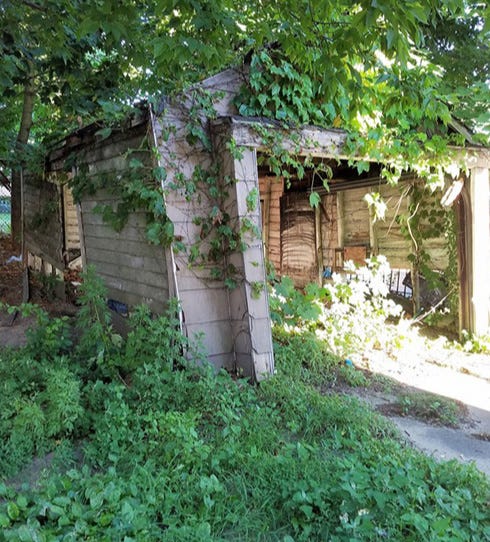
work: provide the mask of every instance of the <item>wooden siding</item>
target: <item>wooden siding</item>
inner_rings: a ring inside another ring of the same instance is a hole
[[[244,253],[227,254],[226,262],[203,261],[201,266],[189,262],[189,252],[180,251],[173,254],[175,287],[182,307],[184,332],[191,337],[200,336],[210,362],[217,366],[239,371],[242,375],[259,379],[262,373],[272,371],[272,348],[266,290],[264,258],[261,239],[246,239],[248,246]],[[212,141],[213,152],[198,142],[190,142],[187,137],[189,113],[193,98],[192,91],[168,105],[164,116],[157,121],[155,130],[158,145],[160,165],[166,169],[167,175],[166,183],[172,186],[166,197],[167,212],[174,225],[175,236],[187,249],[198,243],[205,255],[208,239],[201,239],[202,228],[195,223],[195,218],[208,216],[216,204],[231,217],[232,227],[239,228],[245,217],[261,228],[259,208],[249,211],[245,202],[258,188],[256,153],[246,150],[241,159],[231,156],[227,144],[236,136],[229,131],[230,126],[226,123],[219,129],[211,129],[208,119],[202,118],[202,125]],[[220,96],[214,106],[220,115],[232,115],[237,113],[232,101],[243,81],[240,71],[231,70],[205,81],[201,85],[206,89],[218,92]],[[186,193],[184,188],[175,190],[175,185],[181,185],[181,178],[195,178],[195,169],[208,170],[217,164],[221,176],[228,176],[235,180],[224,201],[216,201],[206,183],[197,184],[194,195]],[[238,283],[235,289],[230,290],[222,279],[211,279],[212,267],[232,264],[237,271]],[[251,294],[251,285],[259,282],[264,283],[264,293],[255,300]]]
[[[263,240],[266,256],[269,262],[273,265],[276,272],[280,274],[281,266],[281,215],[280,200],[284,191],[284,182],[283,178],[263,177],[259,179],[260,198],[262,209]]]
[[[322,244],[323,267],[330,267],[333,269],[335,266],[335,251],[338,246],[338,223],[337,200],[336,196],[331,194],[321,197],[320,208],[321,234]]]
[[[63,252],[63,236],[62,227],[60,186],[41,178],[33,176],[25,176],[24,181],[23,199],[24,203],[24,239],[26,250],[36,256],[40,257],[56,268],[64,269]]]
[[[121,199],[111,190],[99,189],[95,194],[82,196],[79,214],[69,188],[66,184],[58,188],[63,195],[63,227],[60,219],[49,242],[57,241],[56,248],[58,252],[75,252],[82,249],[84,264],[94,265],[99,276],[103,279],[108,291],[108,297],[131,306],[145,303],[155,312],[160,312],[165,308],[169,295],[166,251],[163,247],[151,245],[146,238],[146,222],[144,212],[133,213],[122,230],[117,233],[110,224],[104,222],[101,215],[93,211],[96,205],[109,205],[116,208]],[[152,168],[152,158],[147,139],[148,124],[145,119],[136,120],[123,130],[115,131],[107,139],[100,138],[93,130],[83,129],[73,134],[65,140],[64,145],[51,153],[49,163],[50,176],[57,178],[66,167],[68,156],[76,154],[75,170],[94,178],[103,174],[103,181],[108,184],[117,183],[121,175],[128,171],[130,159],[136,158]],[[28,201],[39,196],[30,188],[26,196]],[[64,250],[60,247],[64,236]],[[26,236],[32,235],[30,230]],[[80,231],[83,236],[80,240]]]
[[[201,266],[190,266],[187,252],[179,251],[173,255],[174,261],[174,279],[182,310],[184,333],[193,341],[200,341],[210,361],[218,367],[223,366],[231,370],[235,369],[234,338],[230,313],[229,291],[224,285],[222,280],[209,280],[211,269],[216,265],[212,262],[206,262]],[[185,107],[177,106],[167,113],[163,121],[166,125],[175,127],[169,138],[159,139],[160,163],[167,171],[167,182],[172,183],[180,173],[191,179],[196,167],[206,170],[212,165],[212,158],[209,152],[198,144],[192,146],[186,139]],[[186,247],[190,247],[197,242],[201,242],[201,251],[206,252],[207,240],[200,241],[201,229],[192,222],[195,217],[209,215],[214,203],[207,193],[205,186],[197,186],[200,197],[188,197],[184,190],[171,189],[166,196],[167,213],[174,225],[174,234]],[[208,299],[208,304],[197,307],[195,301]]]
[[[74,202],[72,192],[68,185],[66,183],[63,187],[63,203],[64,225],[64,232],[65,250],[80,250],[80,238],[76,205]]]
[[[364,245],[369,246],[370,242],[369,227],[369,210],[367,205],[363,198],[366,192],[365,188],[357,188],[359,189],[348,190],[343,193],[343,206],[341,215],[343,218],[343,238],[340,246]]]
[[[391,267],[396,268],[410,268],[411,265],[408,259],[408,256],[412,250],[410,241],[401,233],[400,225],[396,220],[397,215],[404,214],[408,211],[409,200],[406,194],[407,190],[407,185],[393,187],[386,185],[376,188],[383,198],[387,206],[386,210],[385,219],[374,221],[372,215],[369,217],[371,221],[373,231],[374,239],[371,243],[372,255],[381,254],[387,257]]]
[[[282,190],[270,193],[275,185],[268,176],[260,179],[260,186],[266,253],[279,275],[290,275],[298,286],[317,279],[320,266],[339,270],[335,255],[341,253],[340,263],[351,258],[357,265],[363,265],[366,256],[381,254],[386,256],[392,268],[410,269],[411,265],[408,256],[413,250],[410,240],[403,235],[396,216],[407,212],[409,203],[407,183],[396,186],[381,185],[374,188],[357,188],[323,196],[317,212],[320,216],[315,223],[314,210],[309,206],[308,193],[285,193],[282,210],[274,206]],[[447,264],[443,237],[436,239],[428,239],[425,244],[434,270],[443,270]],[[385,219],[375,221],[364,198],[365,194],[370,190],[380,192],[387,206]],[[321,229],[320,247],[316,246],[319,240],[314,236],[319,224]],[[321,252],[316,257],[315,250],[319,247]],[[438,194],[427,196],[438,199]]]
[[[96,206],[110,205],[115,210],[121,200],[111,191],[100,189],[95,194],[83,196],[81,204],[81,215],[86,264],[95,266],[98,274],[103,278],[108,291],[108,297],[132,306],[143,303],[148,305],[153,312],[162,312],[169,297],[168,275],[165,248],[148,243],[146,236],[146,220],[144,211],[132,213],[121,231],[117,232],[111,224],[104,222],[101,214],[95,211]],[[143,123],[122,134],[97,142],[86,148],[80,156],[82,162],[78,167],[88,166],[88,176],[97,176],[103,173],[106,183],[117,183],[120,176],[129,170],[130,159],[136,158],[150,166],[152,159],[146,139],[147,126]]]
[[[400,225],[396,219],[397,215],[406,214],[409,204],[408,185],[404,182],[394,187],[387,185],[381,185],[371,189],[362,188],[344,191],[339,199],[342,203],[343,209],[341,214],[342,220],[339,230],[343,231],[343,238],[341,246],[365,245],[368,249],[368,254],[374,255],[379,254],[386,256],[392,268],[410,268],[411,265],[408,256],[413,250],[411,242],[402,234]],[[431,265],[434,270],[443,270],[447,264],[447,258],[445,250],[445,241],[442,237],[425,240],[425,248],[431,257]],[[375,191],[380,193],[387,206],[385,218],[375,221],[363,197],[369,191]],[[439,193],[428,194],[427,197],[436,201],[441,198]]]
[[[309,202],[309,196],[305,193],[292,193],[284,195],[281,199],[281,252],[282,256],[281,267],[281,274],[294,277],[297,286],[303,286],[310,282],[317,280],[318,269],[315,245],[315,213]]]
[[[94,213],[94,208],[103,200],[107,204],[117,205],[118,198],[98,192],[96,199],[84,198],[81,205],[81,214],[83,227],[86,263],[94,265],[99,276],[103,278],[107,288],[109,297],[132,306],[142,303],[146,304],[155,312],[162,312],[168,299],[168,279],[164,248],[149,244],[146,238],[144,213],[135,213],[130,216],[127,223],[119,233],[111,225],[104,222],[99,214]]]

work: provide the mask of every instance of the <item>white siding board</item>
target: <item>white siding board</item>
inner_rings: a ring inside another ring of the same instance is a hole
[[[116,232],[114,229],[114,233],[111,238],[112,240],[120,241],[118,240],[129,242],[129,241],[142,242],[146,244],[148,243],[146,235],[146,228],[134,227],[129,228],[124,228],[124,232]],[[107,238],[103,229],[99,225],[86,221],[84,224],[86,235],[89,237],[98,239],[103,238]]]
[[[136,256],[132,254],[124,254],[120,252],[111,250],[99,249],[92,247],[90,248],[91,260],[102,263],[113,264],[119,266],[126,266],[134,269],[135,268],[145,271],[149,271],[163,274],[165,265],[165,255],[162,248],[161,256],[156,255],[144,256]]]

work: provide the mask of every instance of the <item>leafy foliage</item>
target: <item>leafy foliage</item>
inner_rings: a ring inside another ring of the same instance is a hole
[[[150,96],[157,102],[162,94],[171,94],[200,79],[231,65],[251,50],[257,54],[252,61],[251,85],[254,91],[247,107],[289,122],[313,122],[321,125],[349,127],[359,114],[374,117],[379,110],[386,116],[386,123],[404,124],[411,115],[416,115],[413,130],[426,121],[449,120],[446,104],[465,121],[479,118],[488,90],[487,8],[474,1],[393,2],[388,0],[349,2],[345,0],[304,2],[295,0],[279,6],[273,3],[216,0],[203,4],[152,0],[115,6],[113,0],[16,2],[3,1],[0,12],[2,32],[1,50],[4,61],[0,70],[2,133],[0,144],[2,160],[14,146],[26,89],[33,81],[36,91],[32,130],[35,140],[40,141],[47,134],[76,127],[79,122],[119,117],[134,98]],[[271,85],[265,87],[259,74],[271,71]],[[379,61],[379,52],[388,60],[384,64]],[[416,134],[406,132],[400,141]]]
[[[368,349],[395,346],[403,335],[403,322],[401,322],[396,336],[391,335],[384,324],[388,318],[398,318],[401,314],[401,307],[387,297],[388,291],[386,280],[389,275],[389,266],[383,255],[367,260],[367,265],[358,269],[352,266],[350,279],[346,280],[337,274],[333,274],[333,282],[322,288],[315,284],[308,284],[303,293],[295,289],[291,279],[283,278],[279,284],[273,284],[270,296],[271,314],[273,321],[288,328],[305,329],[313,332],[324,341],[330,351],[339,356],[348,357],[361,354]]]
[[[419,393],[407,393],[400,396],[397,400],[401,414],[405,416],[414,416],[418,418],[429,420],[433,422],[437,422],[443,425],[457,427],[461,413],[460,409],[457,404],[449,399],[438,397],[428,393]]]
[[[470,126],[477,132],[489,132],[490,118],[488,107],[490,90],[487,84],[490,72],[490,48],[488,44],[490,26],[488,22],[489,7],[483,2],[467,2],[465,13],[455,17],[441,12],[431,26],[426,29],[426,42],[431,60],[442,67],[444,74],[442,84],[455,116]]]
[[[88,372],[78,352],[72,358],[54,356],[37,362],[24,350],[2,352],[0,364],[2,382],[0,430],[2,434],[0,453],[3,476],[21,465],[19,454],[43,453],[59,446],[65,467],[55,466],[35,488],[13,489],[10,484],[0,484],[0,540],[124,539],[129,540],[335,540],[446,540],[448,535],[461,540],[479,540],[488,536],[488,480],[473,468],[453,462],[441,464],[403,445],[392,425],[355,400],[334,394],[322,395],[316,385],[328,382],[339,362],[313,334],[278,334],[276,349],[278,374],[256,388],[206,367],[188,363],[183,349],[186,345],[171,314],[153,320],[146,309],[140,307],[133,316],[134,328],[116,351],[105,350],[108,366],[124,366],[132,372],[126,383],[113,373]],[[74,459],[69,446],[58,444],[58,438],[83,439],[84,463],[67,469]],[[100,338],[99,318],[86,322],[97,329],[89,334]],[[136,360],[134,364],[121,364],[121,356]],[[86,286],[84,302],[92,303]]]

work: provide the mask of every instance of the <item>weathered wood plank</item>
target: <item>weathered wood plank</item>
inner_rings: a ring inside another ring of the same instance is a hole
[[[125,227],[122,232],[116,232],[114,229],[111,233],[107,233],[104,228],[112,229],[112,228],[109,224],[101,223],[94,224],[86,221],[84,225],[86,233],[89,237],[103,239],[109,238],[118,241],[133,241],[144,242],[145,244],[149,244],[146,236],[146,228],[142,227]]]
[[[167,288],[167,273],[165,268],[159,272],[148,271],[138,267],[131,267],[126,265],[109,263],[105,261],[98,260],[88,247],[86,254],[88,264],[94,264],[99,270],[107,275],[112,277],[116,280],[124,281],[128,286],[128,291],[133,291],[133,285],[148,286],[148,291],[152,291],[156,288]]]
[[[137,257],[153,257],[154,253],[163,252],[163,248],[155,245],[151,245],[145,242],[137,241],[127,241],[123,238],[116,239],[115,237],[90,237],[85,231],[85,241],[86,249],[93,248],[114,251],[119,251],[125,254],[130,254]]]
[[[113,247],[113,250],[100,249],[90,245],[90,256],[91,260],[105,264],[112,264],[118,266],[125,266],[130,268],[153,272],[166,275],[166,261],[163,247],[160,255],[156,252],[150,256],[139,256],[129,253],[123,253],[117,251],[117,247]]]

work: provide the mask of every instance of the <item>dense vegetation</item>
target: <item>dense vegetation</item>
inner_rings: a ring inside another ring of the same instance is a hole
[[[442,182],[444,172],[436,159],[447,154],[449,144],[464,140],[455,136],[453,120],[462,120],[484,141],[489,129],[488,101],[489,91],[488,3],[475,0],[400,1],[386,0],[292,0],[277,2],[222,0],[197,1],[151,0],[118,2],[111,0],[4,0],[0,6],[0,166],[5,174],[12,174],[13,238],[20,236],[20,166],[43,167],[43,147],[70,130],[97,120],[109,124],[137,101],[148,98],[160,110],[166,98],[231,65],[241,66],[248,57],[252,74],[237,104],[241,113],[269,116],[287,123],[311,123],[348,130],[356,141],[351,151],[392,165],[395,180],[399,170],[413,167],[431,182]]]
[[[173,308],[165,315],[154,319],[141,307],[132,317],[133,329],[124,340],[111,329],[100,284],[90,277],[84,284],[76,344],[68,322],[32,308],[41,325],[33,330],[25,348],[0,353],[0,527],[0,540],[19,541],[89,540],[96,541],[219,540],[270,541],[433,540],[482,541],[489,538],[488,480],[473,468],[456,462],[438,463],[406,446],[389,423],[357,401],[335,393],[331,386],[339,378],[352,382],[349,370],[310,330],[275,331],[277,374],[256,388],[223,372],[216,374],[205,364],[200,368],[188,362],[188,356],[203,359],[202,353],[194,352],[177,330]],[[53,451],[52,465],[33,488],[20,485],[25,475],[13,476],[33,457]],[[277,319],[292,319],[291,295],[273,309]]]

